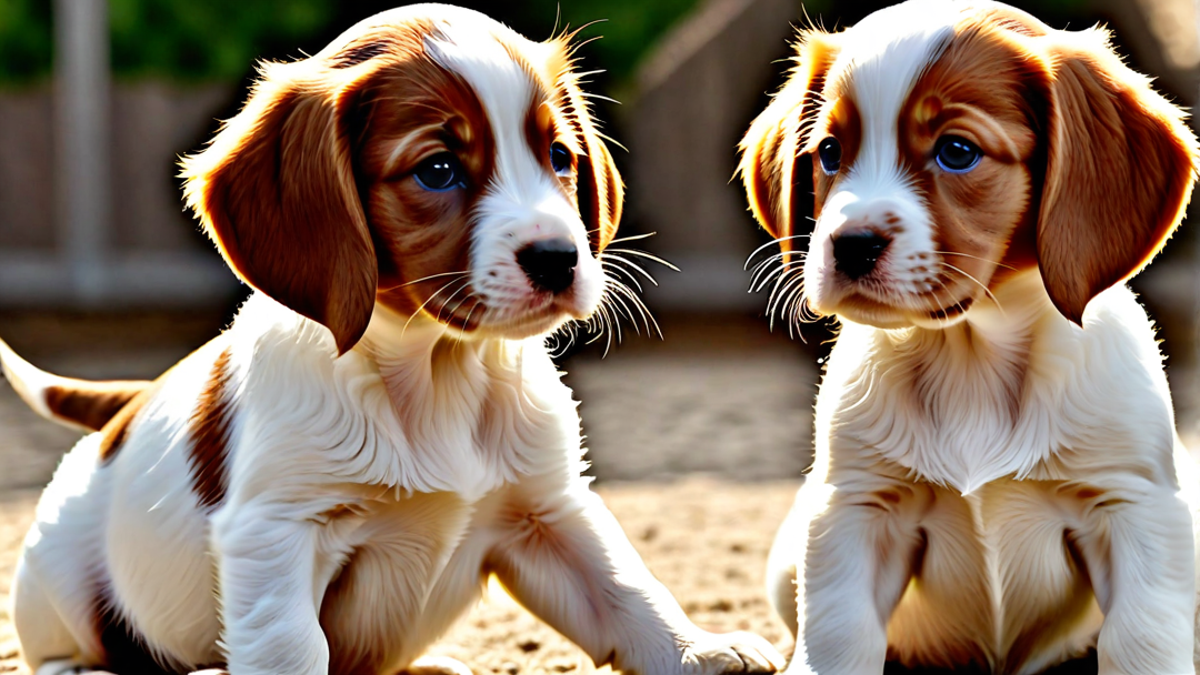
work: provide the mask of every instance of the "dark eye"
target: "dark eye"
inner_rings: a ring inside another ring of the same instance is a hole
[[[967,173],[976,167],[984,155],[983,151],[976,145],[960,137],[954,136],[945,136],[938,140],[936,151],[936,161],[940,168],[946,172],[958,174]]]
[[[840,169],[840,163],[842,154],[842,150],[840,144],[836,138],[830,137],[821,141],[818,147],[818,155],[823,171],[828,175],[835,175]]]
[[[552,168],[556,173],[561,175],[569,172],[572,166],[572,154],[563,144],[556,142],[551,145],[550,152],[550,160]]]
[[[448,152],[442,152],[426,159],[419,164],[413,173],[416,182],[425,190],[437,192],[446,191],[465,186],[465,173],[455,154]]]

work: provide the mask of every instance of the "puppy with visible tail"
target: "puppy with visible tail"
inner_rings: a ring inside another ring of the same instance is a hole
[[[27,405],[44,418],[74,429],[86,432],[99,431],[130,401],[149,388],[152,382],[144,380],[125,380],[95,381],[64,377],[41,370],[20,356],[4,341],[0,339],[0,371]]]

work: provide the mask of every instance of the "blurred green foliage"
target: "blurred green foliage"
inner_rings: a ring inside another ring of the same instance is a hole
[[[326,0],[109,0],[112,66],[117,77],[155,76],[186,80],[235,80],[246,73],[249,64],[256,60],[265,43],[284,42],[297,45],[327,24],[333,16],[333,3]]]
[[[402,0],[380,3],[327,0],[109,0],[112,66],[117,78],[158,77],[181,81],[237,80],[250,72],[251,65],[260,58],[292,58],[317,51],[328,40],[352,23],[386,6],[405,4]],[[587,47],[587,68],[606,67],[615,80],[627,77],[653,41],[699,1],[693,0],[522,0],[506,2],[468,2],[463,3],[500,17],[535,40],[551,36],[557,15],[559,29],[605,20],[584,30],[579,39],[605,36]],[[0,85],[26,84],[48,77],[52,68],[53,46],[52,0],[0,0]]]
[[[38,79],[48,72],[51,65],[53,42],[51,15],[51,2],[47,0],[0,0],[0,83],[23,83]]]

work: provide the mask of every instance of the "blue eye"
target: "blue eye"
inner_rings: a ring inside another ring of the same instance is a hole
[[[983,151],[976,145],[960,137],[947,135],[938,140],[935,156],[937,163],[941,169],[949,173],[960,174],[969,172],[976,167],[984,156]]]
[[[842,150],[840,144],[836,138],[830,137],[821,141],[818,147],[818,155],[822,169],[827,175],[835,175],[840,169],[840,163],[842,155]]]
[[[425,190],[436,192],[442,192],[465,186],[465,173],[455,154],[448,152],[443,152],[432,156],[421,162],[413,173],[416,182]]]
[[[563,144],[556,142],[551,145],[550,152],[550,160],[553,170],[558,174],[563,175],[570,171],[572,164],[572,154]]]

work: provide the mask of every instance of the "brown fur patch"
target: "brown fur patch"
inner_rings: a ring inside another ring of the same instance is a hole
[[[488,116],[473,89],[461,77],[427,61],[381,72],[371,86],[362,92],[358,119],[361,141],[358,173],[368,219],[375,239],[379,269],[378,302],[404,315],[421,311],[458,326],[475,307],[466,275],[453,276],[468,269],[474,210],[493,178],[496,146]],[[438,192],[426,190],[417,184],[413,173],[424,160],[442,152],[453,152],[466,174],[464,188]]]
[[[933,223],[938,256],[934,272],[942,291],[931,318],[947,318],[964,310],[958,306],[939,306],[980,290],[973,279],[988,287],[1009,249],[1013,234],[1036,223],[1034,184],[1038,176],[1037,130],[1030,123],[1037,114],[1027,94],[1029,84],[1040,76],[1038,64],[1029,59],[1023,47],[1013,41],[1007,32],[990,26],[963,26],[942,54],[918,80],[902,111],[900,137],[902,162],[925,198]],[[947,136],[958,136],[977,145],[985,154],[979,165],[966,174],[954,174],[938,170],[933,159],[939,140]]]
[[[226,462],[233,414],[230,365],[231,350],[227,347],[215,361],[208,381],[199,397],[197,407],[191,419],[191,443],[188,454],[192,490],[197,496],[201,506],[209,510],[220,504],[225,496],[227,471]]]
[[[57,385],[47,387],[44,393],[44,400],[51,413],[58,417],[70,421],[96,432],[105,426],[121,409],[140,393],[152,385],[151,381],[117,381],[95,382],[80,380],[66,380]]]
[[[107,464],[115,459],[132,428],[137,416],[145,406],[159,390],[159,380],[144,389],[128,402],[100,429],[101,437],[99,448],[99,457],[102,464]]]
[[[565,66],[558,74],[551,91],[555,92],[553,102],[567,127],[575,130],[575,141],[584,157],[578,158],[576,172],[576,203],[594,252],[603,251],[615,236],[623,208],[624,186],[615,164],[591,116],[578,81],[578,74]]]
[[[125,619],[115,607],[110,592],[102,588],[97,593],[93,606],[93,625],[104,653],[104,666],[116,673],[146,675],[170,675],[171,671],[164,669],[146,648],[144,639]]]

